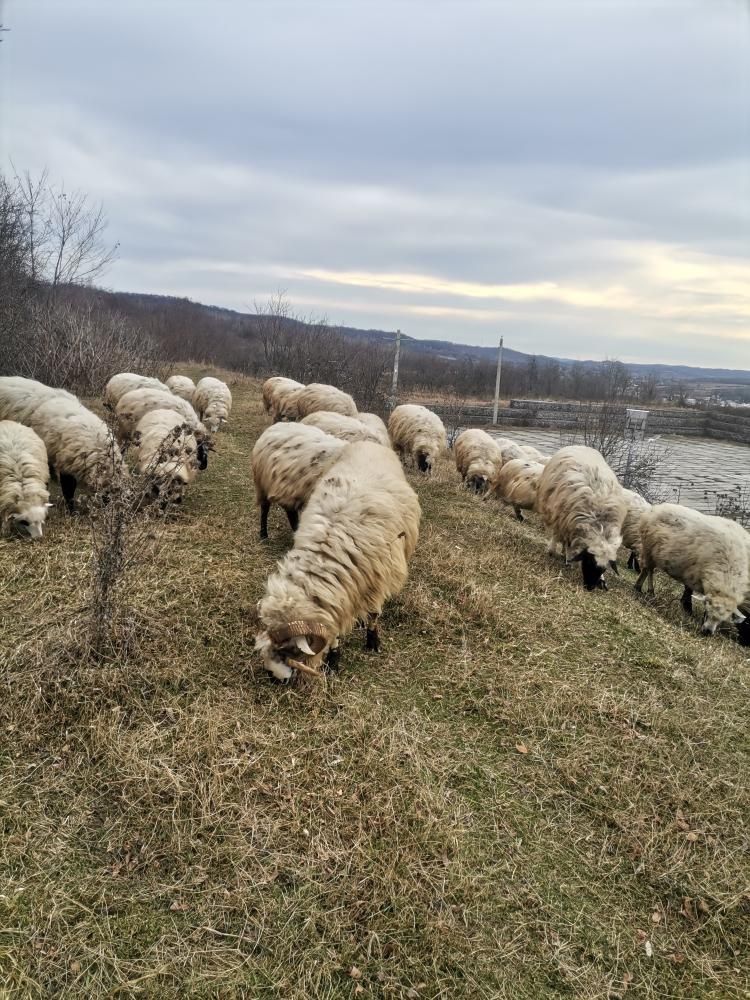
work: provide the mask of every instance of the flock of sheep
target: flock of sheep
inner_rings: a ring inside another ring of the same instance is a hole
[[[199,469],[206,469],[211,434],[229,419],[232,395],[225,383],[213,378],[202,379],[196,386],[184,376],[174,376],[165,382],[145,376],[126,373],[113,376],[105,388],[104,403],[114,421],[114,436],[108,424],[68,391],[20,377],[0,377],[0,525],[6,534],[14,530],[40,539],[49,507],[49,475],[57,476],[67,509],[72,512],[78,487],[91,496],[107,497],[114,485],[129,474],[122,455],[127,446],[133,446],[136,468],[147,477],[153,499],[165,503],[179,503]]]
[[[418,537],[421,512],[417,496],[406,480],[401,459],[428,475],[448,444],[441,418],[422,405],[395,406],[386,425],[377,415],[359,412],[352,397],[336,387],[272,377],[263,384],[263,405],[272,422],[252,448],[252,469],[260,517],[260,536],[267,538],[270,505],[282,506],[295,533],[294,544],[268,579],[258,610],[263,629],[255,641],[267,671],[284,682],[298,673],[317,675],[337,664],[339,640],[359,622],[366,624],[366,649],[379,649],[378,620],[385,601],[402,590]],[[737,523],[674,504],[652,505],[622,486],[602,456],[592,448],[571,445],[547,457],[533,448],[474,429],[459,434],[453,449],[456,466],[468,488],[511,505],[521,520],[523,510],[536,510],[551,535],[549,551],[581,564],[584,587],[606,589],[605,572],[617,569],[617,555],[623,543],[631,552],[628,565],[641,570],[635,587],[640,590],[647,579],[652,594],[654,570],[661,569],[684,585],[682,607],[691,612],[693,595],[704,602],[703,632],[712,634],[721,623],[737,623],[741,642],[750,643],[748,624],[740,610],[750,588],[750,535]],[[185,376],[173,376],[165,382],[129,373],[114,376],[105,388],[104,403],[112,415],[114,431],[70,393],[23,378],[0,378],[0,517],[2,524],[40,538],[49,502],[49,470],[56,474],[69,509],[77,487],[105,495],[115,476],[127,475],[121,452],[132,446],[138,469],[149,474],[155,500],[178,502],[207,460],[211,437],[230,418],[231,392],[221,380],[205,377],[196,386]]]

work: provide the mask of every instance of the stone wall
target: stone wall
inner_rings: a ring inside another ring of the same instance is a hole
[[[705,436],[742,443],[750,444],[750,412],[724,409],[716,411],[672,408],[649,408],[645,431],[647,435],[664,434],[690,436]],[[540,400],[513,399],[498,411],[498,427],[520,426],[572,430],[576,429],[587,413],[601,409],[602,404]],[[493,409],[490,405],[468,406],[461,411],[460,421],[462,425],[491,425]],[[456,407],[437,404],[427,404],[444,419],[456,422]],[[624,427],[626,406],[621,408],[623,428]]]

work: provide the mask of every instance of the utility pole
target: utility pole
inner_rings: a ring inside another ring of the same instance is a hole
[[[401,332],[399,328],[396,333],[396,343],[393,370],[390,405],[391,410],[395,407],[398,387],[399,362],[400,356]]]
[[[503,337],[501,336],[498,349],[497,366],[495,389],[494,398],[493,416],[492,425],[497,425],[498,418],[499,396],[502,365],[503,343]]]

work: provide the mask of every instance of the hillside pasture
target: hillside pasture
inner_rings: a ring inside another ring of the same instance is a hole
[[[53,512],[42,544],[0,540],[2,698],[0,712],[0,996],[38,997],[459,998],[746,997],[750,895],[748,760],[748,654],[727,634],[706,640],[680,610],[675,587],[660,579],[656,603],[637,597],[625,569],[605,593],[584,593],[578,572],[549,557],[538,520],[517,523],[510,512],[464,491],[448,457],[430,480],[409,474],[423,504],[423,525],[409,583],[381,618],[382,654],[365,653],[361,632],[344,641],[340,674],[287,687],[270,684],[253,650],[257,604],[271,568],[293,541],[283,511],[272,511],[269,542],[260,542],[248,456],[266,422],[257,381],[232,378],[234,409],[208,469],[189,490],[183,508],[158,528],[125,593],[136,643],[130,661],[89,662],[80,645],[91,545],[89,520]]]

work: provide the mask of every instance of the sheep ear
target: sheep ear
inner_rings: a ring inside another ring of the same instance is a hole
[[[311,656],[315,655],[307,640],[306,636],[297,636],[294,640],[295,643],[302,653]]]

